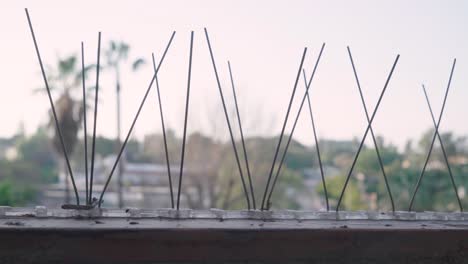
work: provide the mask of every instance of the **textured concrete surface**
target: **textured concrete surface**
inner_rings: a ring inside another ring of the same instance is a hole
[[[92,218],[123,218],[127,217],[140,218],[179,219],[249,219],[266,220],[270,219],[281,220],[402,220],[407,221],[430,220],[453,221],[468,221],[468,212],[418,212],[398,211],[394,212],[342,211],[338,212],[332,211],[302,211],[290,210],[268,211],[253,210],[229,211],[217,209],[203,210],[198,210],[182,209],[178,210],[172,209],[140,209],[136,208],[120,209],[104,209],[95,208],[91,210],[75,210],[51,209],[41,206],[37,206],[34,208],[19,208],[0,206],[0,218],[28,216],[48,218],[71,218],[75,217]]]
[[[0,263],[190,263],[468,263],[468,217],[467,213],[403,212],[390,213],[370,212],[326,212],[276,211],[262,212],[258,211],[186,210],[177,211],[170,209],[145,210],[141,209],[111,210],[107,209],[86,211],[48,209],[43,207],[29,208],[18,208],[0,207]]]

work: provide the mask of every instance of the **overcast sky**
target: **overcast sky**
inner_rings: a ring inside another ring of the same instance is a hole
[[[311,88],[312,100],[319,137],[333,139],[348,139],[362,136],[366,126],[366,121],[346,49],[347,44],[351,47],[369,109],[373,109],[395,58],[398,53],[401,57],[375,120],[374,131],[401,147],[406,140],[418,137],[432,125],[421,87],[422,83],[426,84],[435,112],[439,112],[453,59],[458,59],[445,113],[441,126],[441,131],[453,131],[458,135],[467,135],[468,91],[468,1],[462,1],[262,1],[83,1],[73,3],[62,1],[1,1],[0,6],[0,121],[0,136],[11,136],[23,121],[29,134],[39,125],[46,122],[49,103],[45,93],[34,94],[33,90],[43,85],[24,10],[28,6],[45,64],[54,65],[59,57],[78,53],[81,41],[85,41],[86,63],[96,62],[97,32],[102,31],[104,49],[110,40],[124,40],[131,45],[130,60],[141,56],[149,61],[152,52],[160,56],[173,30],[177,31],[174,42],[162,66],[159,77],[168,125],[179,133],[182,129],[187,75],[190,31],[195,30],[195,37],[189,124],[189,132],[196,130],[211,131],[218,123],[217,135],[229,135],[222,116],[220,100],[203,30],[208,29],[228,104],[233,107],[226,61],[231,60],[247,135],[260,134],[276,134],[280,131],[304,46],[309,48],[304,68],[310,73],[323,41],[327,44]],[[137,73],[131,72],[128,63],[122,82],[124,132],[128,128],[152,76],[152,68],[147,66]],[[115,136],[115,94],[112,74],[104,72],[102,78],[97,133],[109,136]],[[155,94],[152,90],[135,130],[135,136],[139,137],[152,132],[160,132],[160,123]],[[309,145],[314,141],[308,113],[305,108],[294,137]],[[301,79],[292,114],[293,118],[305,88]],[[89,75],[90,86],[96,78]]]

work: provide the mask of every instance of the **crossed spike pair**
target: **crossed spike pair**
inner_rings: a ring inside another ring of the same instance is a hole
[[[421,172],[412,195],[408,211],[412,211],[413,202],[420,186],[423,177],[425,173],[428,162],[431,155],[436,138],[438,138],[449,174],[454,191],[456,196],[460,211],[464,211],[459,197],[449,161],[445,149],[442,139],[439,132],[439,126],[442,118],[446,103],[446,101],[450,87],[456,63],[456,59],[454,59],[453,63],[440,114],[437,123],[424,85],[422,85],[425,97],[435,129],[428,153]],[[368,131],[370,131],[373,139],[376,151],[387,189],[390,198],[393,212],[395,211],[395,207],[390,188],[379,152],[377,142],[376,142],[372,127],[372,123],[379,105],[387,86],[399,57],[399,54],[397,57],[390,73],[388,77],[383,90],[370,120],[360,86],[350,49],[348,48],[348,52],[362,101],[368,121],[368,126],[360,144],[358,151],[355,156],[350,170],[347,177],[337,205],[336,211],[338,211],[346,188],[354,167],[367,135]]]

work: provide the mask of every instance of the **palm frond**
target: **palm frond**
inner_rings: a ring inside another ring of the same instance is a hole
[[[135,71],[139,70],[140,68],[146,64],[146,61],[142,58],[138,58],[133,62],[132,66],[132,70]]]

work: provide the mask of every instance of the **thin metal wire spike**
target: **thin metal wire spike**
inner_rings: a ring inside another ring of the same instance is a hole
[[[303,68],[303,64],[306,56],[307,51],[307,47],[305,47],[303,52],[298,71],[295,81],[292,93],[287,110],[285,118],[283,124],[279,139],[275,152],[273,160],[270,171],[268,176],[267,181],[263,195],[261,206],[262,211],[266,209],[265,203],[271,180],[273,173],[275,167],[276,161],[282,141],[282,140],[287,123],[292,104],[295,96],[297,86],[299,81],[301,70]]]
[[[384,167],[384,166],[380,153],[378,145],[372,126],[370,126],[370,131],[371,135],[374,145],[379,164],[380,167],[383,175],[387,191],[389,195],[390,201],[391,201],[392,211],[395,212],[395,206],[393,198]],[[369,124],[370,119],[366,103],[363,94],[355,65],[349,46],[348,45],[347,49],[350,60],[358,89],[361,100],[363,106],[367,121]]]
[[[442,148],[442,153],[444,157],[445,163],[447,165],[447,169],[449,173],[450,178],[455,195],[457,199],[458,205],[460,208],[460,212],[463,212],[463,206],[461,202],[459,195],[458,197],[457,185],[455,184],[455,180],[453,176],[452,169],[450,165],[442,138],[439,132],[439,124],[437,123],[436,122],[434,114],[431,104],[429,100],[429,96],[427,94],[426,88],[423,83],[423,85],[422,85],[428,108],[429,106],[429,112],[431,113],[432,123],[434,126],[435,131],[434,132],[434,137],[435,139],[436,135],[439,140],[441,150]],[[427,158],[429,158],[430,154],[429,153]],[[415,194],[414,194],[413,197],[412,202],[414,198]],[[431,152],[432,154],[432,150],[431,148]]]
[[[415,188],[413,192],[408,211],[412,211],[412,208],[416,194],[419,188],[427,166],[436,138],[437,134],[435,133],[434,133],[429,149],[428,153],[421,172],[419,177],[418,178]],[[453,75],[456,64],[456,59],[454,59],[451,70],[448,82],[446,89],[442,106],[436,128],[438,130],[442,117],[445,108],[446,102],[450,88]]]
[[[191,31],[190,47],[189,56],[188,74],[187,85],[186,101],[185,108],[184,124],[183,137],[181,155],[181,160],[179,174],[177,201],[176,209],[179,210],[180,206],[180,200],[182,184],[183,172],[184,167],[185,149],[186,143],[187,125],[189,109],[189,103],[190,93],[191,81],[192,63],[193,51],[194,31]]]
[[[168,176],[170,193],[171,201],[171,208],[174,208],[174,197],[172,183],[172,179],[170,167],[170,160],[168,151],[168,147],[164,119],[162,102],[160,94],[160,91],[158,79],[157,74],[155,78],[155,79],[157,95],[158,99],[162,129],[164,145],[166,160]],[[155,72],[155,74],[157,69],[155,60],[154,53],[152,53],[152,57],[153,67]]]
[[[463,212],[463,207],[459,196],[458,193],[453,175],[449,161],[446,152],[441,135],[440,135],[438,126],[437,125],[433,111],[424,84],[422,84],[422,86],[426,100],[431,116],[435,130],[435,132],[437,135],[441,148],[444,158],[449,174],[451,181],[459,206],[461,212]]]
[[[251,208],[250,200],[249,196],[242,170],[238,153],[233,134],[228,114],[222,89],[217,70],[213,53],[208,34],[206,27],[204,30],[208,46],[215,75],[221,99],[226,120],[234,152],[241,180],[245,196],[247,202],[247,206],[250,211]]]
[[[89,205],[89,195],[88,168],[88,164],[87,133],[87,118],[86,91],[85,78],[86,80],[85,73],[84,52],[84,44],[85,43],[81,42],[81,53],[82,79],[82,83],[83,105],[83,114],[84,136],[84,143],[85,171],[85,183],[86,189],[85,187],[86,195],[86,204]]]
[[[57,132],[59,136],[60,142],[65,159],[68,171],[70,175],[76,199],[76,204],[79,205],[80,201],[78,192],[73,174],[71,167],[70,161],[68,155],[67,149],[65,145],[61,129],[59,125],[58,119],[51,93],[48,83],[40,53],[35,35],[27,7],[25,10],[29,26],[34,44],[36,52],[40,66],[42,75],[47,92],[52,111]]]
[[[329,210],[329,202],[328,191],[327,191],[325,178],[321,156],[318,138],[317,135],[316,130],[313,113],[310,98],[308,90],[307,92],[307,99],[310,116],[313,130],[315,144],[316,148],[316,152],[318,157],[318,162],[320,170],[323,188],[324,188],[324,193],[326,201],[326,206],[328,212]],[[303,70],[303,74],[305,85],[306,88],[307,86],[307,82],[306,73],[304,69]]]
[[[383,89],[380,95],[371,117],[368,123],[368,125],[360,143],[358,150],[355,156],[350,169],[346,178],[346,180],[342,190],[337,204],[336,211],[337,212],[339,211],[339,207],[340,207],[343,196],[352,173],[360,153],[364,144],[366,138],[376,114],[379,107],[382,99],[388,86],[390,80],[393,74],[395,68],[399,59],[400,55],[398,54],[396,58],[389,74],[387,78]]]
[[[90,176],[89,199],[88,203],[91,204],[92,202],[93,193],[94,173],[95,150],[96,140],[97,117],[98,110],[98,106],[99,84],[100,62],[101,40],[101,32],[99,32],[98,35],[98,44],[97,55],[96,78],[95,99],[94,106],[94,110],[93,131],[92,140],[91,161]]]
[[[284,163],[285,158],[296,127],[303,107],[306,100],[309,89],[319,63],[324,49],[325,47],[325,43],[323,43],[315,64],[314,67],[311,77],[308,84],[306,86],[306,90],[303,97],[299,108],[296,117],[290,134],[281,158],[278,168],[273,181],[271,189],[268,196],[267,203],[267,209],[271,208],[270,207],[270,201],[276,184],[277,180],[279,177],[282,166]]]
[[[245,142],[245,140],[242,126],[241,121],[237,99],[237,97],[232,72],[230,61],[228,61],[228,66],[230,78],[233,94],[236,111],[237,118],[240,132],[241,140],[246,167],[251,194],[253,209],[256,210],[256,202],[251,174],[246,147]]]
[[[104,195],[106,191],[115,170],[119,162],[128,141],[138,118],[142,109],[153,84],[156,78],[156,76],[164,60],[168,50],[171,44],[176,32],[174,31],[171,36],[169,41],[162,56],[158,66],[151,80],[145,93],[141,103],[133,120],[130,128],[124,141],[122,145],[115,161],[102,191],[98,202],[98,206],[101,207]]]

